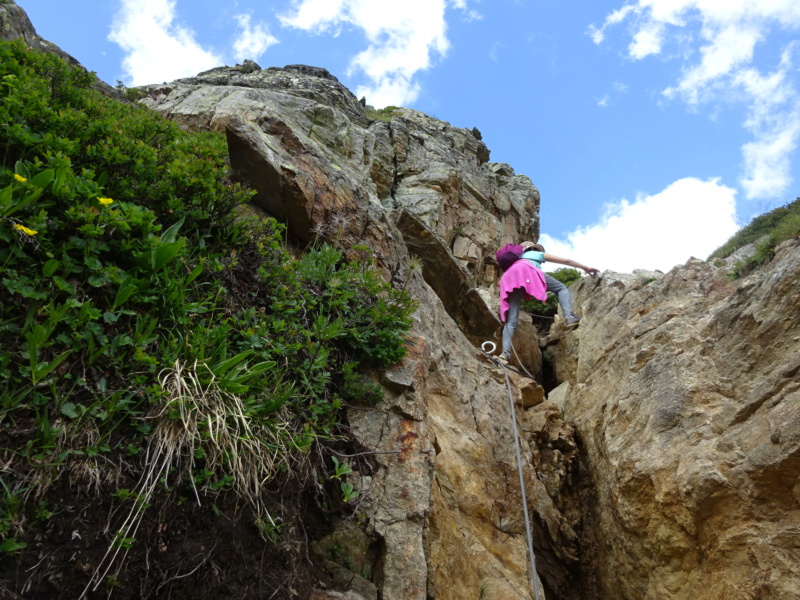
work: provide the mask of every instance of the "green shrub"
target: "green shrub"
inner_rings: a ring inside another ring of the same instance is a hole
[[[756,217],[746,226],[741,229],[735,234],[722,246],[716,250],[709,256],[708,260],[716,258],[726,258],[745,245],[756,242],[765,236],[769,236],[769,240],[761,250],[757,250],[758,258],[746,261],[746,265],[753,268],[771,258],[771,253],[780,242],[798,235],[795,223],[800,216],[800,197],[794,201]]]
[[[739,277],[744,276],[752,272],[760,266],[772,260],[775,254],[775,248],[783,241],[800,236],[800,213],[784,215],[774,226],[756,245],[753,255],[744,260],[737,263],[734,270],[734,276]]]
[[[193,478],[173,484],[199,485],[214,493],[230,488],[245,496],[260,511],[252,481],[264,482],[292,463],[291,454],[306,453],[314,443],[342,433],[342,401],[377,401],[376,390],[359,383],[359,364],[388,365],[404,358],[403,338],[415,307],[408,294],[383,282],[366,260],[346,261],[341,251],[322,245],[296,261],[282,248],[282,227],[273,220],[239,216],[252,193],[229,180],[224,139],[218,133],[189,134],[144,108],[115,102],[90,89],[93,75],[71,68],[54,56],[28,51],[21,42],[0,43],[0,353],[0,420],[11,425],[2,453],[14,476],[6,485],[5,514],[16,513],[68,467],[96,463],[99,455],[135,457],[146,447],[163,461],[186,461]],[[153,479],[148,474],[132,496],[144,507]],[[174,440],[176,455],[152,449],[165,447],[163,440]],[[34,423],[34,427],[13,427],[16,422]]]
[[[558,301],[556,296],[549,292],[547,302],[536,300],[523,300],[520,308],[534,315],[548,317],[554,317],[558,311]],[[578,270],[571,268],[560,268],[555,271],[549,273],[554,278],[568,286],[582,278],[581,274]]]
[[[365,117],[370,121],[392,122],[391,121],[395,113],[400,107],[392,106],[388,106],[378,110],[368,107],[365,112]]]

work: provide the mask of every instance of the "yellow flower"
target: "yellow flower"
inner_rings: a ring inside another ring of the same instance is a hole
[[[19,182],[22,183],[26,182],[27,180],[27,179],[18,174],[15,173],[14,175],[14,179]]]
[[[19,224],[14,224],[13,227],[18,230],[30,236],[34,236],[39,232],[35,230],[33,230],[23,225]]]
[[[112,198],[97,197],[98,201],[103,205],[107,206],[113,203],[114,202]]]

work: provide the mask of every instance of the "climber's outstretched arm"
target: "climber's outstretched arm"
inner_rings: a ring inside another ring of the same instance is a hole
[[[559,264],[563,264],[575,268],[580,269],[592,275],[596,274],[600,271],[595,268],[584,265],[574,260],[553,255],[548,253],[544,253],[545,261]]]

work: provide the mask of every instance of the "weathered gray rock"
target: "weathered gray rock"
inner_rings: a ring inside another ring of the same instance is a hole
[[[572,288],[583,317],[579,330],[552,346],[560,379],[572,385],[563,406],[567,417],[577,427],[597,489],[596,521],[602,536],[599,557],[603,598],[648,599],[800,598],[800,551],[797,544],[800,522],[800,242],[792,240],[779,247],[774,260],[759,273],[731,282],[726,269],[694,259],[643,287],[608,278],[596,287],[587,279]]]
[[[52,53],[64,59],[71,65],[86,70],[76,59],[56,45],[40,37],[24,10],[14,2],[10,0],[0,2],[0,39],[9,40],[22,39],[30,49]],[[92,87],[104,94],[122,101],[123,97],[119,91],[102,81],[97,79]]]
[[[471,274],[482,278],[487,258],[502,241],[538,237],[538,192],[527,177],[518,175],[507,165],[487,164],[488,150],[471,132],[405,108],[393,110],[390,121],[368,119],[369,113],[349,91],[324,69],[294,65],[282,69],[272,68],[246,73],[238,68],[222,67],[166,85],[142,87],[146,94],[143,102],[190,130],[225,130],[233,116],[252,124],[262,133],[262,143],[270,149],[263,159],[279,172],[287,154],[305,159],[303,166],[318,164],[335,182],[357,194],[362,204],[374,201],[387,208],[411,211],[451,248],[459,237],[458,257],[468,262]],[[233,166],[242,178],[248,179],[250,164],[238,165],[238,151],[232,151]],[[306,239],[310,235],[302,221],[292,234]],[[325,199],[310,197],[306,203],[325,203]]]
[[[566,400],[569,396],[571,389],[569,382],[565,381],[548,393],[547,398],[548,401],[556,405],[563,412]]]
[[[652,271],[640,269],[636,269],[631,273],[619,273],[611,271],[607,271],[603,272],[602,277],[607,285],[611,284],[620,283],[624,286],[633,289],[638,289],[654,281],[664,277],[664,273],[658,270]]]
[[[369,111],[325,69],[293,66],[260,70],[221,68],[163,86],[148,86],[143,102],[189,129],[225,131],[235,175],[257,189],[255,204],[287,224],[291,237],[303,244],[317,236],[345,248],[366,243],[385,274],[421,301],[405,362],[377,375],[385,389],[383,402],[374,410],[350,410],[351,430],[365,447],[374,449],[381,468],[371,476],[352,474],[360,491],[359,516],[371,537],[381,541],[380,572],[372,574],[385,600],[479,598],[482,589],[496,589],[496,597],[531,599],[525,534],[505,381],[500,370],[475,348],[484,340],[497,337],[496,273],[491,259],[500,242],[538,236],[538,193],[527,177],[516,175],[509,165],[488,163],[488,151],[477,135],[408,109],[393,109],[390,121],[369,120]],[[523,426],[524,459],[530,512],[535,517],[535,540],[543,583],[561,598],[581,597],[569,588],[569,573],[578,559],[576,495],[567,491],[575,472],[577,449],[556,411]],[[512,390],[522,424],[528,411],[543,411],[545,392],[536,382],[512,376]],[[516,341],[524,364],[537,375],[541,369],[541,356],[532,323],[524,318]],[[352,556],[363,556],[364,548],[337,533],[319,545],[319,559],[338,581],[347,576],[346,568],[325,556],[325,544],[348,548]],[[415,273],[408,266],[412,254],[423,264]],[[362,587],[353,590],[368,599],[371,590]]]
[[[1,2],[0,7],[0,36],[6,40],[22,39],[30,48],[56,54],[73,64],[79,64],[76,60],[57,46],[38,36],[34,27],[24,10],[13,2]]]
[[[287,225],[291,236],[302,245],[318,236],[346,248],[367,243],[385,274],[400,285],[406,281],[408,253],[418,254],[424,263],[423,275],[443,300],[450,315],[474,344],[495,336],[500,327],[496,304],[486,299],[497,295],[493,252],[506,241],[538,237],[539,193],[527,177],[515,174],[511,166],[486,162],[489,150],[473,133],[406,108],[392,110],[389,121],[370,120],[370,112],[325,69],[297,65],[257,70],[223,67],[165,85],[145,87],[144,103],[188,129],[226,131],[234,174],[258,190],[254,202]],[[532,329],[523,327],[518,339],[525,348],[523,360],[531,372],[539,373],[541,360]]]

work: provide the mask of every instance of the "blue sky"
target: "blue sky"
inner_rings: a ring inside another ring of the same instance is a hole
[[[41,36],[59,45],[107,82],[134,85],[169,81],[224,64],[233,65],[249,57],[263,67],[305,64],[326,68],[351,90],[376,108],[391,104],[411,107],[460,127],[479,128],[495,162],[508,162],[517,172],[529,176],[541,192],[542,243],[552,252],[605,270],[628,271],[638,268],[667,270],[691,257],[705,258],[751,217],[800,197],[800,92],[800,3],[796,0],[423,0],[127,0],[18,0]]]

